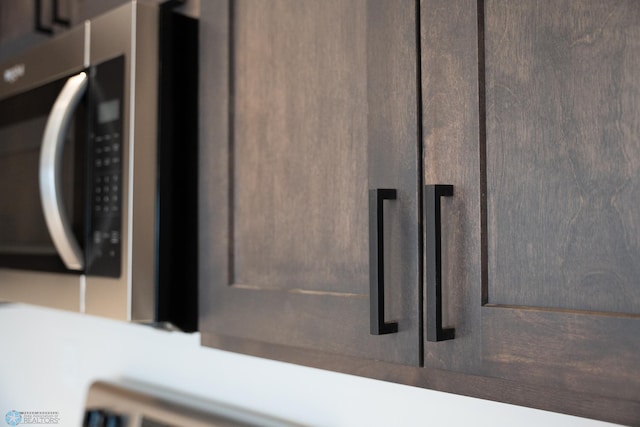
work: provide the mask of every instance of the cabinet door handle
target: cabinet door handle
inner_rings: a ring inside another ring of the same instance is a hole
[[[434,342],[447,340],[455,338],[455,328],[442,329],[442,283],[441,220],[441,197],[453,197],[453,185],[426,185],[424,194],[425,202],[426,256],[426,329],[427,341]]]
[[[384,317],[385,308],[384,295],[384,225],[383,200],[395,200],[397,193],[395,189],[371,189],[369,192],[369,224],[370,246],[370,331],[372,335],[380,335],[394,333],[398,331],[398,322],[385,322]]]
[[[53,7],[53,22],[68,27],[70,27],[70,20],[65,18],[62,18],[59,12],[59,1],[57,0],[53,0],[52,9]]]
[[[43,24],[42,19],[42,0],[35,0],[35,30],[41,33],[50,35],[53,34],[53,26],[47,27]],[[52,25],[53,23],[69,27],[70,27],[70,19],[62,18],[59,12],[59,0],[51,0],[51,7]]]
[[[41,33],[50,35],[53,34],[53,27],[47,27],[43,24],[42,19],[42,0],[35,0],[35,9],[34,13],[35,23],[35,30]]]

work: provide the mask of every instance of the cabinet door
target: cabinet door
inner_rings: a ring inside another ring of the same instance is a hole
[[[0,3],[0,62],[6,61],[14,54],[34,46],[48,38],[46,34],[40,33],[35,30],[35,1],[13,0],[2,0]]]
[[[117,5],[124,3],[128,0],[27,0],[1,0],[0,5],[0,62],[8,60],[15,54],[22,52],[38,45],[52,37],[61,33],[75,26],[82,25],[85,19],[89,19],[100,11],[105,11]]]
[[[640,395],[640,138],[640,3],[632,0],[465,1],[429,0],[422,1],[422,56],[425,182],[454,184],[454,197],[442,199],[444,323],[457,327],[455,340],[425,344],[426,365],[435,366],[633,401]]]
[[[271,1],[203,1],[201,12],[201,83],[200,221],[201,233],[200,324],[204,344],[221,347],[224,337],[242,338],[245,342],[257,341],[409,364],[420,363],[419,304],[420,246],[416,52],[416,7],[414,1],[275,0]],[[383,202],[386,321],[398,322],[398,333],[370,335],[370,258],[368,190],[379,188],[397,189],[397,199]]]
[[[86,20],[92,18],[128,2],[130,0],[60,0],[56,1],[48,0],[1,0],[0,5],[0,61],[9,57],[13,54],[22,51],[38,44],[52,36],[65,31],[70,27],[80,25]],[[36,29],[37,13],[39,13],[41,30]],[[40,9],[35,5],[39,4]]]

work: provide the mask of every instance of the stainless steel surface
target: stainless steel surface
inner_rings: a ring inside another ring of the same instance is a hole
[[[36,48],[0,64],[0,72],[2,76],[0,80],[0,99],[10,96],[75,73],[82,71],[83,67],[83,62],[85,30],[84,26],[79,26],[43,44]]]
[[[14,302],[19,302],[70,311],[81,311],[79,286],[80,280],[78,275],[46,273],[5,269],[0,269],[0,300]]]
[[[93,65],[123,55],[125,67],[122,113],[122,223],[121,240],[123,245],[121,253],[122,275],[118,278],[86,276],[82,282],[77,275],[48,273],[44,274],[0,269],[0,300],[11,300],[69,309],[121,320],[151,323],[155,321],[156,291],[155,287],[156,221],[156,165],[158,82],[158,32],[159,24],[158,1],[134,0],[89,21],[10,61],[0,65],[0,73],[8,72],[9,82],[0,79],[0,100],[54,80],[80,72]],[[198,13],[192,6],[189,13]],[[49,277],[51,286],[45,284]]]
[[[123,122],[123,183],[123,217],[122,238],[123,244],[122,257],[123,273],[119,279],[113,279],[87,276],[85,306],[87,313],[124,320],[153,323],[155,306],[155,232],[157,111],[158,27],[158,10],[156,4],[133,1],[91,21],[90,63],[95,64],[125,54],[125,72]]]
[[[82,72],[68,79],[53,106],[45,128],[40,154],[39,182],[42,205],[45,219],[49,233],[60,257],[68,269],[81,271],[84,267],[84,258],[83,253],[72,231],[71,226],[62,198],[61,178],[62,154],[69,123],[79,102],[86,91],[88,83],[87,75]]]
[[[132,104],[135,108],[132,115],[133,141],[130,152],[136,168],[130,168],[132,195],[130,199],[133,203],[131,211],[131,240],[132,244],[131,261],[131,321],[153,321],[156,303],[156,273],[155,262],[157,239],[156,232],[157,170],[157,140],[158,70],[160,66],[158,55],[159,16],[157,7],[145,4],[138,4],[133,25],[136,43],[132,52],[135,59],[132,73],[135,83],[135,91]]]
[[[209,427],[213,426],[226,427],[254,426],[267,427],[295,426],[285,421],[235,407],[203,399],[143,383],[128,380],[124,380],[117,383],[99,381],[92,384],[88,392],[86,404],[86,409],[104,410],[111,414],[121,415],[124,421],[123,427],[142,427],[146,426],[169,427]]]

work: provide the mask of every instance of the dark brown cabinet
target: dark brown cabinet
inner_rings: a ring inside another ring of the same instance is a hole
[[[633,401],[640,396],[640,166],[640,81],[637,70],[640,66],[640,4],[632,1],[504,1],[496,0],[451,2],[430,0],[422,3],[422,46],[424,123],[424,181],[454,184],[455,196],[442,201],[443,290],[449,297],[445,318],[456,327],[456,340],[425,344],[425,365]]]
[[[640,77],[640,3],[632,0],[487,0],[357,1],[210,1],[202,4],[201,97],[201,331],[206,345],[414,385],[629,424],[640,421]],[[370,270],[377,260],[370,256],[368,189],[397,189],[397,199],[384,201],[385,319],[398,322],[399,333],[369,335]],[[440,198],[441,242],[441,299],[434,305],[424,279],[434,275],[429,253],[434,228],[423,217],[433,206],[423,208],[424,185],[453,185],[453,196]],[[455,327],[455,338],[438,342],[426,341],[434,306],[441,306],[444,327]]]
[[[84,21],[96,16],[127,2],[131,0],[1,0],[0,5],[0,61],[4,61],[15,54],[35,46],[53,36],[61,33],[74,26],[81,25]]]
[[[13,54],[37,44],[47,39],[49,36],[43,33],[36,31],[35,25],[36,9],[36,1],[12,0],[3,0],[0,4],[0,61],[4,61]]]
[[[416,60],[416,2],[283,0],[264,2],[248,1],[203,1],[201,13],[202,134],[201,169],[201,327],[204,342],[213,345],[229,337],[414,365],[420,364],[419,157]],[[369,189],[396,189],[396,199],[382,202],[384,248],[386,319],[398,323],[397,334],[370,335],[370,290]]]

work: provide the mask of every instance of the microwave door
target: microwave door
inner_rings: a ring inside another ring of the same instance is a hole
[[[43,139],[47,125],[52,119],[53,106],[60,97],[69,77],[39,85],[0,100],[0,300],[28,303],[73,311],[82,311],[84,278],[78,271],[69,270],[65,265],[53,240],[45,219],[40,186],[40,167]],[[69,127],[62,149],[61,181],[64,203],[64,210],[71,220],[72,228],[77,239],[82,238],[85,225],[84,214],[85,193],[84,183],[85,167],[86,103],[83,98],[67,125],[62,123],[61,129]]]
[[[88,65],[88,52],[84,49],[89,27],[84,25],[67,31],[56,37],[0,63],[0,300],[26,303],[73,311],[83,311],[85,279],[80,271],[68,269],[58,253],[44,216],[40,183],[40,161],[43,139],[52,108],[70,77],[82,72]],[[86,130],[87,107],[86,96],[82,99],[67,127],[62,157],[61,184],[65,210],[77,240],[84,247],[86,223]],[[10,74],[10,80],[1,77]]]
[[[62,154],[70,121],[87,88],[87,75],[82,72],[68,79],[54,104],[46,124],[41,147],[40,156],[39,183],[42,206],[47,227],[53,242],[62,261],[69,270],[83,271],[84,267],[84,258],[82,250],[72,230],[68,215],[62,201],[62,186],[61,182]]]

